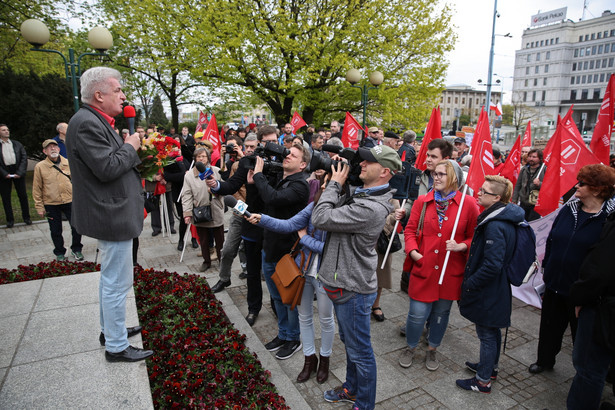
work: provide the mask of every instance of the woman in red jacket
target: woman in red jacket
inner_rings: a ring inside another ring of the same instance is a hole
[[[464,202],[454,239],[450,239],[463,194],[459,190],[463,183],[463,172],[454,160],[444,160],[437,165],[432,175],[434,179],[433,190],[417,199],[413,205],[409,222],[405,230],[405,249],[414,262],[411,272],[409,288],[410,304],[406,325],[406,333],[407,347],[402,351],[399,362],[402,367],[410,367],[426,321],[429,320],[428,350],[426,354],[426,368],[434,372],[439,366],[435,350],[440,344],[446,330],[451,306],[454,300],[459,300],[467,254],[479,214],[475,199],[467,194]],[[442,285],[438,285],[447,250],[450,254]],[[424,208],[424,220],[422,228],[417,237],[417,229]]]

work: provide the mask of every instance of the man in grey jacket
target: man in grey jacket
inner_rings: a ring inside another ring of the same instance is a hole
[[[325,401],[334,402],[344,401],[354,403],[356,407],[363,409],[373,409],[375,405],[376,389],[376,363],[371,344],[370,331],[370,314],[377,292],[377,280],[376,273],[377,257],[375,246],[388,214],[393,210],[390,201],[393,193],[388,185],[391,177],[403,167],[396,151],[387,146],[377,146],[370,149],[360,148],[358,154],[362,158],[360,178],[364,184],[348,196],[344,191],[344,185],[350,169],[345,165],[334,169],[331,181],[323,193],[313,211],[312,220],[315,227],[327,231],[328,235],[319,272],[319,277],[333,303],[339,326],[339,335],[346,348],[347,362],[346,380],[343,385],[324,393]]]
[[[70,120],[67,135],[67,151],[73,183],[73,198],[72,221],[75,228],[81,234],[98,239],[98,247],[101,252],[101,276],[99,288],[100,308],[101,344],[106,345],[105,357],[109,361],[139,361],[153,355],[153,351],[140,349],[130,345],[127,338],[140,332],[140,326],[127,329],[125,325],[126,307],[126,297],[133,284],[132,241],[142,232],[144,203],[139,172],[135,169],[140,162],[137,152],[140,146],[139,134],[128,135],[124,141],[114,130],[115,117],[123,111],[123,103],[126,98],[120,86],[121,74],[116,70],[105,67],[96,67],[88,70],[81,76],[81,97],[84,105]]]

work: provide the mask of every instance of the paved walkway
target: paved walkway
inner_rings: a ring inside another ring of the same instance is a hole
[[[98,342],[97,273],[0,286],[0,409],[88,407],[107,408],[150,408],[151,402],[145,364],[106,364]],[[535,360],[540,314],[539,310],[513,299],[512,326],[509,330],[506,351],[501,356],[499,377],[490,395],[467,392],[455,387],[455,379],[471,376],[463,362],[478,359],[478,344],[473,325],[459,315],[457,305],[453,306],[448,330],[439,349],[440,369],[429,372],[423,365],[424,350],[419,352],[414,365],[408,369],[401,368],[396,361],[406,339],[399,336],[399,328],[407,316],[408,298],[396,289],[382,292],[381,305],[387,319],[381,323],[372,321],[372,340],[378,368],[377,409],[419,408],[565,409],[565,400],[574,371],[571,362],[571,343],[568,331],[555,370],[531,376],[526,369]],[[320,386],[314,378],[300,385],[294,381],[304,362],[300,353],[285,361],[276,360],[262,345],[276,336],[277,325],[268,302],[269,296],[264,282],[264,307],[254,327],[250,328],[243,318],[247,313],[245,281],[238,279],[239,267],[236,259],[233,271],[232,286],[218,295],[230,320],[246,335],[248,346],[271,373],[279,391],[293,408],[331,409],[348,407],[327,403],[321,398],[324,391],[342,383],[345,373],[345,355],[342,343],[336,334],[331,362],[332,371],[329,381]],[[54,259],[47,223],[36,223],[31,226],[18,225],[10,229],[0,229],[0,266],[8,268]],[[142,266],[173,271],[195,273],[201,263],[196,251],[188,246],[183,262],[179,262],[180,253],[176,249],[177,237],[152,237],[148,218],[140,239],[139,262]],[[87,260],[95,260],[96,241],[84,237],[84,254]],[[216,262],[204,275],[212,286],[217,280]],[[402,255],[398,252],[394,257],[393,272],[401,272]],[[137,321],[133,299],[129,304],[130,325]],[[70,230],[65,222],[65,240],[70,244]],[[604,396],[615,403],[608,384]],[[319,322],[314,323],[319,335]]]

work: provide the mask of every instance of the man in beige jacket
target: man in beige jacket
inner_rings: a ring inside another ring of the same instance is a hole
[[[54,246],[54,253],[58,262],[66,259],[65,255],[64,240],[62,234],[62,212],[70,222],[71,220],[72,190],[72,185],[68,160],[60,155],[60,149],[57,142],[51,138],[43,142],[43,151],[47,158],[35,165],[32,193],[37,213],[41,216],[46,216],[50,226],[51,236]],[[84,259],[82,252],[81,236],[71,224],[72,238],[71,253],[75,260],[80,261]]]

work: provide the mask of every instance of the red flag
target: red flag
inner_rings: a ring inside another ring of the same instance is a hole
[[[572,107],[562,120],[554,135],[547,145],[546,150],[545,163],[547,167],[535,209],[540,215],[544,216],[558,208],[560,198],[576,184],[578,171],[585,165],[599,163],[598,159],[590,152],[583,142],[576,126],[571,119],[572,113]]]
[[[297,130],[306,125],[308,125],[306,123],[298,113],[299,112],[295,111],[291,120],[290,124],[292,125],[293,129],[293,133],[296,133]]]
[[[207,116],[201,111],[199,111],[199,116],[195,132],[202,132],[205,126],[206,127],[207,125]]]
[[[221,145],[215,114],[213,114],[209,122],[202,138],[203,140],[207,140],[211,142],[213,146],[211,154],[211,165],[215,165],[220,158],[220,149]]]
[[[440,107],[438,107],[433,109],[431,114],[421,146],[415,163],[415,167],[423,171],[427,168],[426,167],[425,162],[428,148],[428,144],[434,139],[441,138],[441,122]]]
[[[488,116],[486,111],[482,110],[479,118],[472,142],[472,160],[465,183],[477,193],[479,188],[481,188],[485,180],[485,175],[494,175],[494,163]]]
[[[406,157],[406,155],[407,151],[403,151],[401,158],[402,164],[405,161]]]
[[[523,141],[521,145],[521,147],[530,147],[532,146],[531,133],[531,121],[528,121],[528,123],[524,134]]]
[[[500,175],[506,178],[512,182],[513,186],[516,184],[518,178],[520,167],[520,158],[521,154],[520,149],[521,136],[519,135],[508,156]]]
[[[603,100],[590,144],[590,148],[596,157],[604,164],[608,166],[609,165],[610,143],[611,135],[613,131],[613,121],[615,114],[615,74],[612,73],[606,89]]]
[[[349,147],[355,150],[359,148],[359,141],[358,137],[359,133],[362,129],[361,125],[357,122],[355,118],[347,111],[346,114],[342,136],[342,142],[345,147]]]
[[[495,111],[496,116],[501,116],[502,114],[502,108],[500,103],[498,102],[496,105],[494,102],[490,102],[490,110]]]

